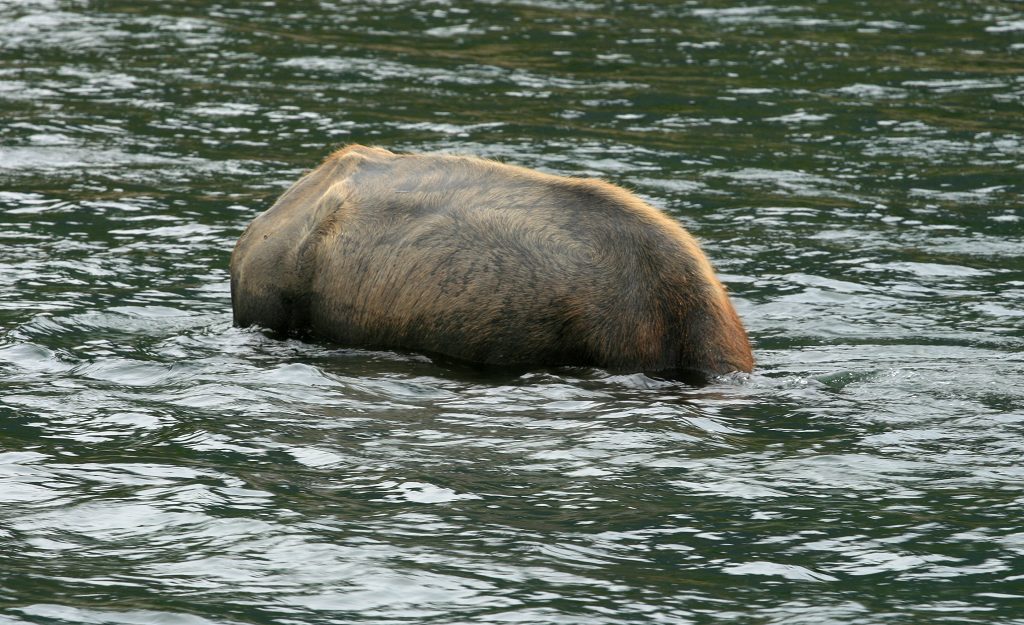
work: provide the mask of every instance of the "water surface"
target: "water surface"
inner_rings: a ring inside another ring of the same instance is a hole
[[[1024,623],[1024,29],[1024,8],[1017,2],[830,1],[789,4],[572,2],[62,2],[0,2],[0,624],[479,623]],[[555,369],[499,377],[408,354],[282,341],[231,325],[226,261],[244,226],[305,170],[346,142],[475,154],[562,174],[598,176],[625,186],[681,221],[702,240],[749,327],[759,364],[756,373],[701,388],[590,369]]]

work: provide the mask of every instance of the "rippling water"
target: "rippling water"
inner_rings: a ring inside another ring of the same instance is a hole
[[[253,623],[1024,623],[1024,6],[1017,2],[830,1],[787,5],[537,0],[514,2],[83,2],[0,2],[0,623],[230,624]],[[247,221],[333,148],[352,140],[402,150],[450,150],[477,154],[559,173],[600,176],[632,189],[678,218],[704,242],[750,329],[759,363],[756,374],[702,388],[586,369],[556,369],[503,378],[404,354],[286,341],[231,327],[226,260]]]

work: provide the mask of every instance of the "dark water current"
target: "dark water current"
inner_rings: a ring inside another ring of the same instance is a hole
[[[837,1],[782,3],[558,1],[484,2],[69,2],[0,0],[0,624],[217,624],[1024,623],[1024,4],[1010,1]],[[464,151],[559,173],[600,176],[634,190],[681,221],[702,239],[749,326],[759,362],[756,374],[702,388],[576,368],[495,378],[415,356],[279,341],[231,325],[226,261],[244,225],[329,150],[352,140],[403,150]]]

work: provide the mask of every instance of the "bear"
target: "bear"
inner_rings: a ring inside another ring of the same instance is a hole
[[[275,335],[319,339],[350,347],[401,350],[449,358],[474,365],[527,368],[570,366],[597,367],[613,373],[641,372],[664,378],[709,380],[727,373],[752,371],[753,356],[748,335],[727,293],[695,239],[678,223],[625,189],[597,179],[558,176],[478,157],[434,153],[397,154],[383,148],[349,145],[330,155],[251,222],[237,242],[230,259],[231,299],[235,326],[258,325]]]

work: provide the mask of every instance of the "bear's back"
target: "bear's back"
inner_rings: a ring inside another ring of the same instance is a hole
[[[749,344],[728,298],[694,239],[674,221],[622,189],[599,181],[559,177],[477,158],[441,155],[395,155],[383,149],[352,146],[336,153],[299,182],[249,228],[233,254],[231,275],[237,324],[257,323],[281,332],[304,331],[345,344],[435,352],[478,363],[527,365],[588,364],[611,368],[645,370],[693,369],[713,373],[750,369]],[[250,276],[256,267],[275,276]]]

